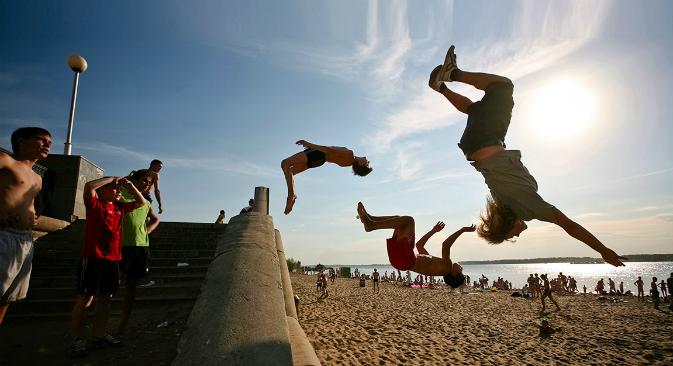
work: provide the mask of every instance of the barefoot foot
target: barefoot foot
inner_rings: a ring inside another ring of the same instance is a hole
[[[290,196],[288,196],[285,210],[284,212],[286,216],[288,214],[292,211],[293,207],[294,204],[297,198],[297,196],[293,194],[290,198]]]
[[[372,231],[371,226],[372,222],[371,219],[365,209],[363,204],[360,202],[358,203],[358,207],[357,209],[360,221],[363,223],[365,231],[368,232]]]

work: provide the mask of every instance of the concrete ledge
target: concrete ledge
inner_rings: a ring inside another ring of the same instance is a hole
[[[298,319],[294,302],[294,297],[285,256],[280,233],[276,228],[275,233],[275,239],[279,261],[280,272],[282,284],[286,315]]]
[[[293,365],[292,357],[274,228],[271,216],[254,212],[236,216],[230,220],[205,279],[201,294],[197,300],[178,348],[178,355],[172,364],[177,366],[196,365],[202,366],[219,365]]]
[[[294,366],[319,366],[321,365],[312,346],[298,322],[296,318],[287,315],[287,320],[292,351],[293,363]]]

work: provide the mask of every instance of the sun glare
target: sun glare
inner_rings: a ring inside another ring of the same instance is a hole
[[[593,118],[595,106],[595,101],[593,95],[584,87],[572,80],[562,79],[551,83],[541,88],[536,99],[534,100],[531,112],[532,121],[535,127],[540,133],[553,138],[563,138],[576,134],[586,127]]]

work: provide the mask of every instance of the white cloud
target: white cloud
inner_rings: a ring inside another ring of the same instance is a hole
[[[164,165],[176,168],[195,169],[200,169],[208,171],[220,171],[231,172],[239,174],[263,177],[275,177],[281,174],[280,169],[273,169],[255,164],[238,158],[235,160],[225,158],[209,159],[169,158],[162,158]],[[145,161],[150,162],[155,156],[141,152],[132,150],[126,147],[115,146],[104,143],[97,143],[78,143],[76,148],[80,149],[92,151],[106,155],[117,156],[127,159]]]
[[[513,80],[535,72],[552,65],[581,47],[596,36],[607,15],[607,4],[590,2],[576,1],[569,4],[569,9],[559,9],[555,3],[524,2],[522,11],[518,9],[511,21],[510,37],[502,40],[486,40],[475,45],[458,46],[458,65],[466,69],[505,75]],[[376,124],[374,136],[365,141],[368,147],[378,152],[386,152],[395,140],[420,132],[448,126],[459,121],[465,121],[465,116],[455,111],[443,98],[425,86],[428,80],[424,77],[416,79],[414,85],[423,86],[424,92],[413,88],[407,94],[410,100],[407,104],[383,118],[383,122]],[[436,63],[444,60],[441,56]],[[415,46],[414,52],[419,53]]]
[[[645,207],[638,209],[636,210],[638,211],[651,211],[658,210],[658,207],[656,206],[647,206],[649,207]]]
[[[596,217],[605,216],[605,214],[603,213],[583,213],[585,214],[581,214],[573,216],[575,218],[579,218]]]

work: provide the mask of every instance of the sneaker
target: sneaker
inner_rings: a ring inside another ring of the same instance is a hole
[[[439,71],[442,67],[442,65],[438,65],[431,73],[429,82],[429,86],[434,90],[438,92],[440,92],[440,88],[443,83],[443,81],[439,81],[437,80],[437,76],[439,73]]]
[[[123,342],[120,340],[118,340],[113,337],[108,333],[105,334],[105,335],[100,338],[91,337],[90,341],[92,345],[99,347],[121,347]]]
[[[437,76],[437,81],[453,81],[450,77],[452,71],[458,68],[456,62],[456,56],[454,52],[456,46],[452,45],[449,49],[446,56],[445,61]]]
[[[70,348],[70,356],[74,358],[77,357],[81,357],[87,355],[88,351],[87,346],[87,344],[85,340],[79,337],[76,340],[71,343]]]

